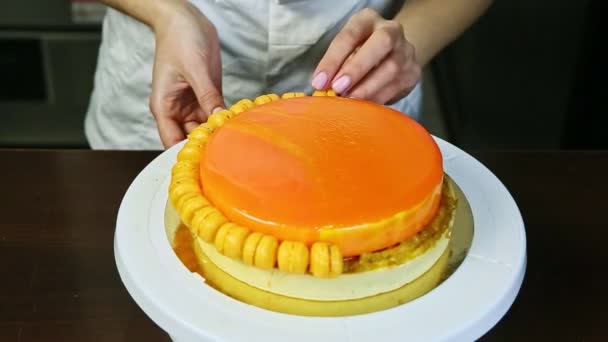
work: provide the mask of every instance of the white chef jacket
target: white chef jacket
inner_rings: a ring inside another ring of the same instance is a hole
[[[373,8],[386,17],[392,17],[399,6],[394,1],[381,0],[191,0],[217,28],[220,40],[223,75],[223,95],[228,106],[242,98],[254,98],[262,94],[300,91],[312,93],[310,82],[312,73],[334,37],[353,14],[366,7]],[[155,122],[149,108],[155,42],[153,33],[149,27],[111,8],[107,13],[103,25],[102,43],[100,47],[94,87],[85,119],[85,133],[92,149],[163,149]],[[421,103],[421,88],[419,84],[408,96],[391,106],[415,118],[419,115]]]

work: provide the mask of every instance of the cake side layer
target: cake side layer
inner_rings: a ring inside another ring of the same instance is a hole
[[[433,266],[425,273],[413,281],[395,290],[373,296],[357,299],[337,301],[316,301],[294,298],[272,293],[256,288],[229,275],[213,263],[201,249],[198,244],[194,242],[193,246],[201,271],[206,283],[223,293],[243,302],[262,308],[278,312],[297,315],[334,317],[355,315],[369,313],[387,309],[401,305],[422,296],[439,284],[447,268],[449,257],[449,248],[445,251]]]
[[[214,245],[208,243],[199,238],[195,242],[201,250],[214,264],[227,274],[256,288],[269,292],[295,298],[326,301],[358,299],[376,295],[397,289],[418,278],[433,266],[446,249],[449,243],[448,232],[441,236],[429,250],[410,261],[394,267],[386,267],[379,269],[365,272],[345,274],[334,278],[320,278],[307,274],[289,274],[276,269],[267,270],[251,267],[238,260],[226,257],[218,252]]]
[[[195,242],[210,260],[224,272],[245,283],[262,290],[290,297],[314,300],[347,300],[372,296],[399,288],[422,275],[433,265],[448,246],[454,221],[457,198],[450,183],[446,181],[442,194],[441,208],[423,233],[396,246],[382,251],[360,255],[356,260],[346,260],[344,267],[346,272],[338,277],[328,279],[315,277],[309,274],[289,274],[276,269],[267,269],[253,268],[239,260],[227,257],[218,252],[214,245],[195,237]]]

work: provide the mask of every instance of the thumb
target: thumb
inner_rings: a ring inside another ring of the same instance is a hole
[[[161,116],[157,118],[157,124],[161,141],[164,147],[168,148],[172,146],[185,139],[185,135],[178,123],[171,119],[167,117]]]
[[[224,108],[225,106],[224,100],[221,92],[221,86],[216,85],[207,73],[202,72],[188,80],[195,94],[200,107],[204,115],[210,115],[217,107]]]
[[[182,140],[185,139],[185,135],[177,122],[172,116],[171,109],[174,105],[170,103],[172,101],[167,99],[169,96],[165,94],[170,94],[170,83],[171,81],[169,73],[155,73],[153,77],[151,95],[149,101],[150,110],[155,118],[158,130],[163,146],[166,148],[170,147]]]

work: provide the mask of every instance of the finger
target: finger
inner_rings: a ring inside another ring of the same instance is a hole
[[[212,113],[207,113],[198,105],[198,101],[195,101],[193,107],[194,107],[192,113],[193,115],[186,117],[183,124],[186,133],[189,133],[190,131],[186,129],[186,123],[191,122],[192,122],[197,125],[199,125],[207,120],[208,116]],[[190,125],[187,126],[190,127]]]
[[[187,121],[189,122],[185,122],[183,126],[184,126],[184,131],[186,134],[190,134],[189,133],[200,125],[200,122],[192,121]]]
[[[211,78],[207,72],[199,70],[196,75],[192,74],[186,76],[186,80],[192,88],[195,94],[200,107],[205,115],[209,115],[215,109],[219,107],[225,108],[224,100],[219,89],[220,87]]]
[[[391,52],[380,64],[373,69],[345,95],[362,99],[372,99],[378,92],[383,91],[386,85],[396,80],[402,85],[404,89],[410,87],[412,82],[416,82],[420,75],[420,68],[412,58],[408,59],[406,52],[401,50]],[[401,82],[405,80],[408,82]]]
[[[379,104],[392,104],[396,102],[402,98],[408,95],[411,90],[406,91],[402,90],[398,82],[394,82],[386,86],[386,88],[374,95],[374,97],[370,100]]]
[[[168,148],[172,146],[185,139],[185,135],[182,129],[178,123],[168,118],[160,116],[161,117],[157,117],[157,123],[160,136],[162,142],[165,148]]]
[[[405,61],[401,60],[398,53],[392,52],[377,66],[373,69],[360,81],[356,84],[345,94],[350,97],[361,99],[370,99],[385,86],[401,74]]]
[[[332,89],[338,93],[342,94],[362,80],[369,72],[386,58],[395,48],[400,47],[405,44],[401,25],[395,22],[389,22],[373,32],[373,33],[353,57],[345,61],[337,73],[336,78],[332,84]]]
[[[351,17],[345,25],[333,40],[318,65],[313,74],[312,86],[316,89],[325,89],[333,78],[340,67],[349,56],[354,52],[356,48],[370,36],[373,32],[375,20],[379,18],[378,14],[372,10],[368,9],[364,9]]]
[[[391,104],[398,101],[409,94],[413,90],[420,80],[421,70],[419,66],[415,64],[401,77],[393,80],[393,81],[386,85],[371,97],[371,101],[381,104]]]

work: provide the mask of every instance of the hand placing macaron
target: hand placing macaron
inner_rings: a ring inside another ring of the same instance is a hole
[[[364,9],[353,16],[335,37],[313,74],[312,85],[314,89],[332,89],[337,93],[343,96],[369,100],[381,104],[385,104],[397,101],[411,92],[419,81],[421,74],[421,67],[416,59],[414,46],[406,39],[402,25],[396,21],[385,19],[372,9]]]

